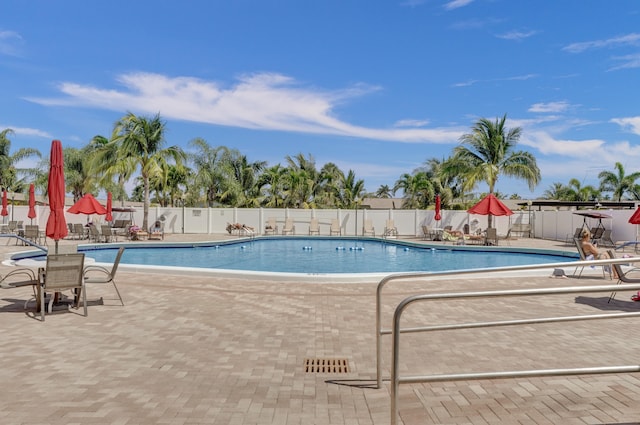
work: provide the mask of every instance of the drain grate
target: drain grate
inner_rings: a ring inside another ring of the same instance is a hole
[[[324,358],[307,358],[304,363],[305,365],[305,373],[349,373],[348,363],[348,359]]]

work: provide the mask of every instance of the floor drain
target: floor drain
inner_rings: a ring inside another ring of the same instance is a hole
[[[347,359],[323,358],[306,358],[305,361],[305,373],[349,373],[348,363]]]

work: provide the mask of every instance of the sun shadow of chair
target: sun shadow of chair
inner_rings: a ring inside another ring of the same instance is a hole
[[[112,267],[111,270],[101,266],[93,264],[84,268],[84,280],[85,284],[113,284],[122,306],[124,306],[124,303],[115,281],[115,276],[122,256],[125,250],[125,247],[120,247],[117,254]]]

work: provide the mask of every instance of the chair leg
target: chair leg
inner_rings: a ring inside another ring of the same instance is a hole
[[[114,287],[121,302],[122,306],[124,306],[124,303],[120,293],[116,284],[114,280],[110,281],[112,282]]]

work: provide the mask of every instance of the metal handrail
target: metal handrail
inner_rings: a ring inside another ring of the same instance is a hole
[[[630,263],[640,261],[640,258],[636,259],[632,258],[626,258],[622,259],[613,259],[597,260],[577,261],[529,265],[509,266],[493,268],[435,272],[407,272],[391,274],[384,277],[378,284],[376,292],[376,388],[382,387],[382,343],[381,339],[382,335],[391,334],[391,330],[386,330],[382,328],[382,290],[388,283],[400,280],[413,279],[418,278],[451,277],[465,275],[473,275],[493,273],[509,272],[563,268],[570,268],[595,265],[622,264]]]
[[[610,292],[622,290],[640,290],[640,283],[619,285],[580,286],[524,289],[519,289],[414,295],[404,299],[396,308],[393,319],[393,331],[388,331],[380,328],[380,312],[381,289],[387,283],[393,280],[427,276],[484,273],[490,270],[467,270],[460,272],[444,272],[435,274],[413,273],[399,274],[385,277],[378,285],[377,302],[377,357],[378,389],[381,384],[381,365],[380,338],[382,334],[393,334],[391,381],[391,423],[395,425],[398,417],[398,386],[402,383],[409,383],[517,377],[565,375],[604,373],[640,372],[640,365],[568,369],[557,369],[455,374],[399,377],[399,339],[401,333],[435,331],[470,328],[520,325],[525,324],[636,317],[640,316],[640,312],[636,313],[619,313],[573,316],[467,323],[400,329],[400,319],[406,307],[417,302],[450,299],[522,296],[553,295],[592,292]],[[640,261],[640,259],[624,258],[538,265],[503,267],[490,271],[504,271],[546,269],[552,268],[629,263]]]

